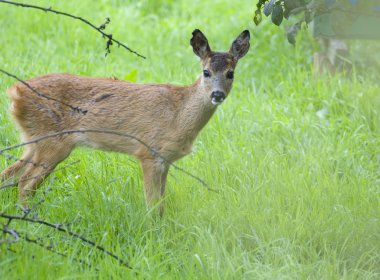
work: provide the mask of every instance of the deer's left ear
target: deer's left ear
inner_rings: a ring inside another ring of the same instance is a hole
[[[248,30],[245,30],[234,40],[229,51],[234,57],[237,61],[238,60],[244,56],[248,51],[250,46],[249,42],[250,38],[250,34]]]

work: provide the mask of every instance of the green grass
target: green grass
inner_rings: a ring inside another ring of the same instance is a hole
[[[153,220],[145,208],[140,168],[130,156],[78,148],[63,165],[79,159],[78,164],[56,173],[41,187],[35,198],[36,202],[49,184],[52,188],[45,201],[37,210],[38,216],[55,224],[82,218],[70,228],[123,257],[134,269],[126,269],[110,258],[76,240],[34,224],[24,224],[13,220],[11,225],[35,238],[51,234],[51,242],[58,242],[56,249],[69,257],[62,257],[30,243],[20,242],[10,245],[0,244],[0,279],[123,279],[135,277],[146,279],[380,279],[380,89],[378,76],[380,59],[375,42],[349,42],[356,65],[352,74],[314,78],[312,70],[312,54],[318,48],[308,32],[301,32],[296,49],[287,43],[283,31],[264,20],[260,27],[253,26],[254,1],[227,2],[223,1],[152,1],[84,1],[31,1],[35,3],[82,16],[99,25],[109,16],[112,20],[106,31],[148,57],[145,61],[115,46],[108,58],[104,57],[105,41],[93,30],[78,22],[51,14],[0,4],[0,67],[25,79],[49,72],[66,72],[95,76],[115,76],[122,79],[136,72],[136,82],[169,82],[177,84],[190,84],[200,73],[200,68],[189,44],[192,30],[199,27],[207,36],[213,49],[227,50],[232,40],[243,30],[248,28],[252,35],[250,52],[239,63],[231,96],[220,108],[196,141],[194,153],[181,160],[178,165],[203,179],[212,187],[220,190],[219,194],[208,191],[193,179],[178,171],[172,169],[168,179],[165,217]],[[16,81],[0,74],[0,148],[21,142],[9,114],[9,102],[4,91]],[[20,213],[13,205],[18,201],[17,189],[0,190],[0,212]],[[79,257],[91,263],[92,267],[84,266],[74,260]],[[0,156],[0,170],[12,162]],[[13,150],[13,155],[20,156],[21,150]]]

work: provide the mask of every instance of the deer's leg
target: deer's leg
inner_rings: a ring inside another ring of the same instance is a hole
[[[23,171],[28,164],[32,164],[31,160],[33,156],[33,149],[31,146],[27,146],[21,158],[2,172],[0,175],[0,182],[11,178],[16,177]]]
[[[154,158],[141,159],[144,178],[144,185],[146,204],[148,208],[154,207],[163,197],[165,192],[165,188],[166,180],[169,168],[169,165],[160,159]],[[164,215],[163,214],[164,207],[162,201],[159,210],[160,216]]]
[[[64,160],[70,153],[72,149],[72,145],[63,141],[59,140],[55,141],[46,141],[40,144],[36,144],[33,156],[31,160],[34,164],[30,164],[23,173],[18,185],[19,186],[20,198],[21,202],[25,204],[26,197],[32,195],[44,179],[53,171],[57,164]]]

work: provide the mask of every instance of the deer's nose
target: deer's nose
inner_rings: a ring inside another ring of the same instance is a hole
[[[225,93],[220,91],[215,91],[213,92],[212,92],[211,96],[211,100],[212,104],[217,105],[221,104],[224,100],[226,97]]]

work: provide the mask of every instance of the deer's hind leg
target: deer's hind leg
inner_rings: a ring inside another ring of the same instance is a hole
[[[0,182],[3,181],[14,178],[16,178],[21,174],[22,174],[25,169],[29,164],[34,164],[31,160],[33,156],[33,148],[29,146],[26,146],[23,154],[21,158],[19,159],[13,164],[0,173]]]
[[[71,142],[60,139],[48,139],[50,140],[45,140],[39,143],[34,144],[33,151],[33,156],[31,160],[34,163],[28,165],[21,177],[18,185],[19,187],[20,198],[21,202],[25,204],[25,201],[28,196],[33,195],[35,191],[45,178],[50,175],[50,174],[59,163],[68,157],[73,148],[73,146]]]

